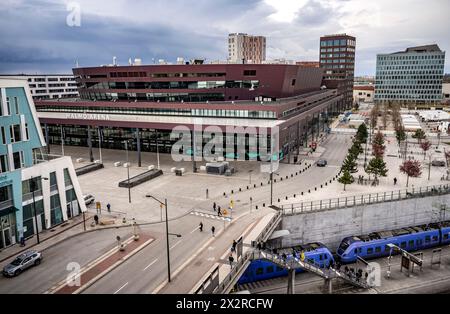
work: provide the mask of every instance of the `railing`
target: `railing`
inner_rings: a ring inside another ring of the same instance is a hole
[[[47,162],[64,157],[65,156],[53,154],[49,154],[35,153],[33,157],[33,163],[34,165]]]
[[[253,251],[248,251],[239,259],[228,275],[224,279],[215,290],[214,293],[219,294],[229,293],[228,292],[237,281],[242,274],[246,269],[250,263]],[[276,215],[273,217],[262,231],[255,241],[256,243],[258,242],[265,241],[271,234],[273,230],[278,224],[280,221],[282,216],[282,212],[278,211]]]
[[[416,188],[395,191],[374,193],[337,198],[307,202],[298,203],[286,205],[282,205],[281,208],[283,215],[293,215],[306,212],[327,210],[365,205],[404,200],[414,198],[420,198],[429,196],[450,194],[450,187],[448,183],[444,185],[438,185]]]
[[[2,210],[13,206],[13,200],[9,200],[1,202],[0,203],[0,210]]]

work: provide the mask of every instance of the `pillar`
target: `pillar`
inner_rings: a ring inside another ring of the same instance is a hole
[[[295,269],[289,269],[288,272],[288,283],[287,294],[295,294]]]
[[[329,294],[333,294],[332,285],[332,279],[325,279],[325,288],[328,293]]]
[[[137,144],[138,162],[138,167],[142,167],[141,152],[141,146],[140,129],[138,128],[136,128],[136,140]]]
[[[297,131],[296,140],[297,146],[297,150],[296,155],[298,156],[300,152],[300,141],[301,143],[300,138],[300,121],[297,122],[297,128],[296,126]]]
[[[45,137],[47,148],[47,154],[50,154],[50,148],[49,137],[49,133],[48,124],[45,124]]]
[[[91,130],[90,126],[87,127],[88,137],[88,143],[90,159],[90,162],[94,162],[93,152],[92,145],[92,139]]]

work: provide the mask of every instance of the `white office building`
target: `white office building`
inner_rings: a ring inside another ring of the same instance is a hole
[[[11,79],[27,79],[31,94],[34,100],[53,99],[60,99],[75,98],[79,97],[76,81],[73,75],[65,74],[46,74],[38,75],[21,74],[17,75],[0,75],[0,78]]]

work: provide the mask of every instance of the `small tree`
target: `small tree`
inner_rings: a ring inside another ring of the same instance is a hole
[[[423,139],[427,138],[425,133],[422,129],[418,129],[413,136],[413,138],[417,139],[419,144]]]
[[[416,178],[421,176],[422,172],[420,162],[415,160],[406,160],[400,167],[400,171],[405,174],[407,175],[407,188],[409,185],[409,178],[411,177]]]
[[[424,161],[426,157],[426,152],[430,149],[432,145],[430,141],[427,140],[422,142],[421,143],[420,145],[424,153]]]
[[[396,138],[398,142],[398,143],[400,147],[401,142],[405,141],[406,139],[406,133],[403,127],[402,126],[396,129]]]
[[[367,165],[366,171],[369,175],[371,174],[375,175],[375,180],[379,177],[377,176],[385,177],[387,176],[388,170],[386,167],[386,163],[384,162],[382,158],[378,158],[376,157],[370,161],[368,167]]]
[[[352,172],[352,173],[357,171],[357,164],[354,156],[350,153],[346,158],[343,163],[342,170]]]
[[[354,178],[350,173],[348,170],[344,170],[343,174],[338,180],[338,182],[344,185],[344,191],[346,191],[346,186],[353,183],[354,182]]]
[[[378,132],[375,136],[372,146],[374,156],[377,158],[381,158],[384,156],[385,150],[385,142],[383,134],[380,132]]]
[[[359,142],[362,143],[366,143],[368,138],[368,131],[367,127],[365,123],[364,123],[359,126],[356,137]]]

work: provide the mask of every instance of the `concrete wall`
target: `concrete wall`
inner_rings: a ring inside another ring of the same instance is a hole
[[[291,235],[283,238],[282,243],[283,247],[289,247],[304,243],[319,242],[323,243],[333,250],[337,248],[343,238],[353,235],[360,235],[378,231],[395,229],[438,221],[439,217],[440,211],[436,206],[443,203],[449,208],[450,202],[450,195],[443,195],[423,198],[417,198],[403,201],[391,202],[347,208],[315,212],[283,217],[281,229],[289,230]],[[450,213],[447,209],[445,219],[450,220]]]

